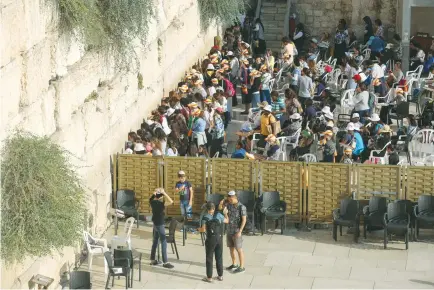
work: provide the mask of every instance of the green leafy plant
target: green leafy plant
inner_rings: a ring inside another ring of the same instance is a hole
[[[138,84],[138,89],[141,90],[144,88],[143,81],[143,77],[141,73],[139,73],[137,74]]]
[[[136,49],[137,39],[142,44],[145,44],[149,29],[149,24],[155,13],[154,1],[152,0],[84,0],[52,0],[58,6],[60,13],[59,25],[63,32],[66,32],[71,35],[78,35],[85,45],[86,49],[96,49],[104,53],[105,56],[113,59],[116,66],[122,70],[129,70],[134,63],[137,67],[138,61],[138,57],[136,53]]]
[[[205,30],[215,21],[220,24],[231,24],[236,20],[238,15],[242,14],[245,10],[246,0],[198,0],[199,9],[202,29]]]
[[[98,99],[99,95],[96,91],[92,91],[92,93],[88,95],[84,101],[86,103],[91,101],[94,100]]]
[[[47,137],[39,137],[26,133],[18,132],[6,139],[2,150],[1,173],[1,215],[1,258],[8,263],[21,262],[26,256],[40,256],[47,255],[66,246],[74,246],[81,237],[81,232],[86,221],[84,220],[86,209],[85,200],[85,193],[80,181],[69,160],[69,154],[60,146],[54,143]]]

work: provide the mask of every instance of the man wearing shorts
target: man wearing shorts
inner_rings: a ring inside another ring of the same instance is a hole
[[[227,229],[227,246],[229,247],[231,256],[232,262],[231,266],[227,267],[226,269],[235,273],[241,273],[245,271],[244,264],[244,255],[242,247],[242,232],[246,224],[247,216],[247,212],[246,207],[239,202],[236,195],[235,191],[229,191],[227,198],[220,203],[219,207],[220,211],[227,207],[228,217],[229,219]],[[239,253],[238,254],[239,262],[239,267],[236,263],[236,259],[235,252]]]

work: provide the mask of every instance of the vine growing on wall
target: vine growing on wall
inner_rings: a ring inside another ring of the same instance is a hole
[[[5,140],[2,150],[1,171],[1,215],[1,258],[8,263],[22,262],[26,256],[39,256],[48,255],[67,246],[74,246],[81,237],[86,215],[85,194],[79,179],[68,158],[68,153],[61,147],[53,142],[47,137],[38,137],[26,133],[18,132]]]
[[[119,68],[128,70],[134,62],[138,63],[138,56],[136,52],[136,45],[140,43],[141,45],[145,44],[149,29],[149,24],[154,16],[155,9],[153,0],[113,0],[109,1],[105,0],[50,0],[55,2],[58,6],[60,14],[59,24],[62,31],[74,35],[78,35],[85,45],[86,49],[96,49],[101,51],[107,56],[114,60],[115,65]]]
[[[238,15],[243,14],[245,10],[246,0],[198,0],[199,10],[201,22],[201,26],[204,31],[211,25],[213,21],[223,25],[232,23],[236,20]]]

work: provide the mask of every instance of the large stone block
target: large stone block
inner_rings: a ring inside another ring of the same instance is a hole
[[[8,3],[4,6],[1,7],[1,22],[0,29],[2,37],[2,41],[0,41],[0,50],[1,62],[0,67],[4,66],[19,56],[21,51],[25,50],[26,35],[25,30],[25,25],[22,20],[25,18],[25,12],[23,3],[20,1],[14,1]]]
[[[86,147],[85,138],[86,134],[84,121],[84,117],[81,111],[75,111],[72,115],[70,125],[62,127],[62,128],[54,133],[52,137],[53,140],[62,146],[72,154],[75,157],[70,160],[75,164],[80,167],[84,166],[83,161],[79,158],[82,158],[85,152],[85,145]]]
[[[19,58],[0,68],[0,111],[1,124],[0,125],[2,134],[8,129],[6,128],[11,128],[11,120],[17,116],[19,112],[20,105],[21,83],[21,76],[22,72],[20,59]],[[1,137],[0,140],[4,140]]]
[[[71,37],[65,34],[61,34],[57,40],[53,49],[55,49],[55,74],[61,77],[67,74],[68,70],[68,67],[73,65],[81,59],[85,52],[83,43],[78,39],[78,36],[74,37]]]
[[[23,68],[22,83],[23,87],[21,99],[21,105],[25,106],[37,101],[40,95],[48,90],[49,82],[53,75],[53,63],[51,57],[51,43],[48,38],[47,38],[34,46],[23,55]]]
[[[56,131],[56,125],[54,116],[55,104],[55,91],[54,87],[49,87],[51,88],[39,96],[40,97],[36,101],[21,110],[20,115],[21,123],[17,127],[22,130],[30,132],[36,135],[43,136],[47,135],[49,136]]]

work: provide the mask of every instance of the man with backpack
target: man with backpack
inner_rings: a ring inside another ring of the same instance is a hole
[[[227,246],[229,247],[231,256],[232,262],[231,266],[227,267],[226,269],[235,273],[241,273],[245,271],[244,264],[244,253],[242,247],[242,233],[246,225],[247,219],[247,211],[245,206],[239,202],[237,197],[235,191],[230,191],[228,194],[227,199],[222,200],[219,205],[219,210],[227,210],[229,219],[228,223],[227,232]],[[236,263],[236,259],[235,252],[239,253],[238,254],[239,262],[239,267]]]
[[[206,233],[205,249],[206,253],[206,277],[202,280],[210,283],[212,282],[213,264],[213,257],[215,254],[216,266],[218,275],[216,280],[223,281],[223,262],[222,253],[223,249],[222,244],[222,233],[223,223],[228,223],[227,209],[223,210],[223,214],[219,212],[215,213],[215,204],[212,202],[208,202],[206,205],[207,213],[203,217],[201,221],[201,228],[198,230]]]

